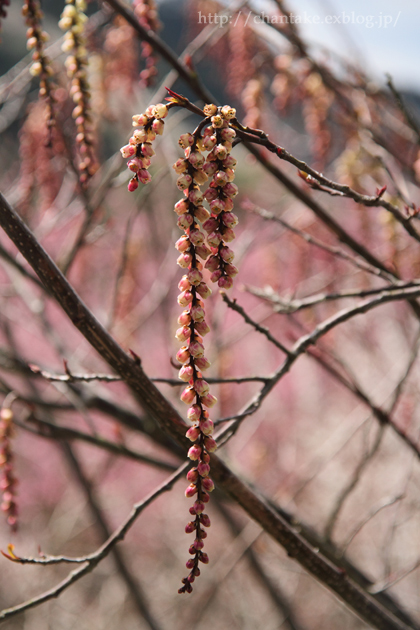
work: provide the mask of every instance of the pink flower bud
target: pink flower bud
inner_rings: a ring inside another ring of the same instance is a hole
[[[208,418],[206,418],[200,420],[199,425],[200,430],[206,435],[211,435],[214,429],[214,425],[212,421]]]
[[[191,335],[191,330],[188,326],[184,326],[178,329],[177,330],[175,336],[178,341],[182,342],[187,340]]]
[[[196,366],[200,371],[204,371],[208,369],[211,365],[207,358],[203,357],[199,357],[194,360]]]
[[[193,545],[196,550],[200,550],[203,549],[204,545],[204,543],[203,541],[199,539],[195,539]]]
[[[186,404],[191,404],[195,398],[195,390],[190,387],[186,387],[181,394],[180,399]]]
[[[156,133],[153,129],[149,129],[147,132],[146,142],[153,142],[156,138]]]
[[[193,376],[193,370],[192,366],[188,365],[189,366],[183,366],[180,370],[178,375],[179,379],[185,382],[189,382]]]
[[[144,114],[139,114],[141,115],[136,115],[132,116],[132,122],[133,126],[140,126],[144,127],[149,121],[148,115]]]
[[[123,158],[128,158],[134,156],[136,152],[136,149],[134,145],[132,145],[128,144],[128,145],[123,146],[120,150],[121,153]]]
[[[217,445],[215,440],[211,437],[209,436],[205,438],[204,443],[206,449],[209,453],[213,452],[217,449]]]
[[[185,133],[180,136],[179,140],[179,144],[181,148],[185,149],[193,144],[194,140],[194,136],[190,133]]]
[[[203,167],[204,163],[204,158],[202,154],[198,152],[193,152],[189,154],[188,160],[193,167],[197,169],[201,169]]]
[[[218,280],[218,286],[222,289],[228,290],[229,289],[233,286],[233,282],[232,277],[223,275]]]
[[[192,445],[194,446],[191,446],[188,452],[188,457],[192,460],[194,461],[199,460],[202,451],[201,447],[197,445]]]
[[[212,181],[217,186],[223,187],[228,181],[228,177],[224,171],[217,171],[214,175]]]
[[[174,207],[174,211],[179,215],[185,214],[188,210],[188,205],[185,199],[184,199],[177,202]]]
[[[217,256],[212,256],[206,261],[205,268],[211,271],[215,271],[219,266],[220,262]]]
[[[194,321],[194,322],[198,322],[203,321],[205,316],[205,312],[203,308],[200,306],[195,305],[191,309],[191,316]]]
[[[229,263],[233,262],[234,257],[234,253],[230,248],[226,246],[222,246],[219,251],[219,253],[224,262]]]
[[[194,188],[194,189],[188,191],[188,198],[190,202],[197,206],[202,205],[203,201],[203,195],[199,189],[198,188]]]
[[[149,158],[156,154],[154,150],[150,142],[144,142],[141,146],[142,155]]]
[[[204,511],[205,507],[203,503],[200,501],[195,501],[193,507],[195,514],[199,515],[200,514]]]
[[[215,175],[213,174],[216,173],[218,169],[218,164],[214,161],[210,162],[206,162],[203,167],[204,172],[209,176]]]
[[[195,330],[201,335],[205,335],[209,333],[210,332],[210,328],[206,322],[204,321],[200,322],[197,322],[195,325]]]
[[[234,129],[228,127],[221,130],[221,136],[222,140],[230,142],[236,137],[236,133]]]
[[[209,477],[206,477],[206,478],[202,480],[202,486],[206,491],[207,492],[212,492],[214,489],[215,488],[214,483]]]
[[[186,476],[187,480],[192,483],[196,481],[197,481],[199,474],[196,468],[193,468],[189,470]]]
[[[225,212],[228,212],[232,210],[234,206],[234,203],[232,199],[228,198],[226,198],[225,201]]]
[[[203,170],[195,170],[193,174],[193,179],[195,183],[201,186],[202,185],[208,180],[208,176],[205,174]]]
[[[177,187],[181,190],[183,190],[187,188],[192,182],[192,177],[187,173],[182,174],[177,180]]]
[[[217,111],[217,106],[213,104],[206,104],[203,110],[206,117],[215,115]]]
[[[183,235],[183,236],[178,239],[175,244],[176,249],[181,252],[184,252],[188,250],[191,244],[189,239],[188,236]]]
[[[230,106],[228,105],[224,105],[221,110],[221,114],[225,119],[230,120],[236,117],[236,110]]]
[[[217,398],[213,395],[209,393],[206,394],[206,395],[200,398],[201,403],[206,407],[210,408],[214,406],[217,402]]]
[[[214,188],[208,188],[205,193],[204,196],[204,197],[209,203],[218,197],[218,193],[216,189]]]
[[[168,111],[167,105],[160,103],[159,103],[153,107],[152,113],[154,117],[159,119],[167,117]]]
[[[202,274],[198,269],[194,268],[188,272],[188,281],[193,285],[198,285],[202,282],[203,278]]]
[[[212,136],[206,136],[203,140],[203,147],[204,147],[206,151],[211,151],[215,146],[217,142],[217,139],[215,135],[210,135]]]
[[[215,128],[219,128],[223,127],[223,120],[221,116],[217,114],[213,116],[212,115],[211,120],[212,126]]]
[[[188,290],[191,288],[191,285],[188,279],[187,275],[184,275],[179,282],[178,285],[179,290],[183,291]]]
[[[220,269],[218,269],[211,274],[210,279],[212,283],[218,282],[222,275],[222,270]]]
[[[145,169],[141,169],[138,173],[138,177],[140,182],[143,184],[146,184],[151,182],[152,178],[149,172]]]
[[[195,246],[203,244],[205,237],[204,233],[199,230],[195,229],[191,229],[189,233],[189,238],[190,240],[193,244]]]
[[[206,395],[209,391],[209,386],[207,382],[205,380],[201,379],[196,379],[193,386],[195,391],[200,397]]]
[[[200,523],[205,527],[210,527],[211,523],[210,519],[207,514],[201,514],[200,517]]]
[[[221,199],[217,198],[210,202],[210,209],[212,213],[217,215],[221,212],[225,210],[226,203]]]
[[[210,214],[208,210],[203,206],[199,206],[195,208],[194,215],[198,220],[202,222],[209,218]]]
[[[238,193],[238,188],[236,184],[229,182],[225,185],[225,186],[223,190],[224,194],[231,198],[236,196]]]
[[[206,260],[211,253],[211,252],[205,244],[200,245],[196,246],[196,253],[202,260]]]
[[[203,356],[204,354],[204,348],[202,344],[196,341],[191,341],[189,346],[190,354],[195,358],[199,358]]]
[[[188,268],[192,258],[190,254],[182,254],[178,257],[177,262],[177,264],[182,268]]]
[[[139,144],[145,142],[147,138],[147,132],[143,129],[136,129],[133,133],[133,137],[136,143]]]
[[[155,119],[152,124],[152,129],[156,134],[161,135],[163,134],[164,126],[164,122],[158,119]]]
[[[223,232],[223,240],[226,242],[230,242],[234,240],[236,236],[235,233],[232,228],[225,228],[225,229]]]
[[[199,438],[200,434],[200,430],[197,426],[193,426],[188,429],[186,433],[186,437],[193,442],[194,442]]]
[[[176,173],[180,174],[185,172],[188,168],[188,164],[186,160],[182,158],[179,158],[173,165],[173,169],[174,169]]]
[[[177,300],[180,306],[184,307],[188,305],[188,304],[192,302],[193,297],[191,292],[187,290],[179,294]]]
[[[233,169],[227,168],[225,171],[227,177],[227,181],[232,183],[235,177],[235,173]]]
[[[190,353],[187,347],[183,345],[177,353],[176,357],[179,363],[184,363],[190,359]]]
[[[182,214],[180,215],[182,216],[178,217],[177,224],[180,230],[188,230],[194,222],[194,221],[193,217],[189,214]]]
[[[137,157],[135,157],[127,163],[128,168],[132,171],[135,172],[139,171],[140,169],[144,167],[144,165],[143,160]]]
[[[231,264],[227,264],[224,269],[225,273],[229,276],[231,277],[235,277],[238,273],[238,269],[233,265]]]
[[[225,146],[221,144],[218,144],[214,149],[214,151],[216,155],[219,160],[224,160],[227,156],[228,152]]]
[[[188,534],[194,532],[196,528],[195,523],[191,522],[190,522],[186,525],[185,529],[185,532]]]
[[[223,161],[223,167],[226,168],[233,168],[236,166],[237,162],[237,161],[232,155],[228,155]]]
[[[221,217],[223,223],[226,227],[231,228],[235,227],[238,223],[238,218],[234,213],[230,212],[224,212]]]
[[[199,559],[202,563],[207,564],[209,563],[209,558],[206,552],[200,552]]]
[[[211,217],[203,223],[203,229],[208,233],[210,233],[214,231],[218,228],[218,222],[216,218],[212,217]]]
[[[186,562],[186,566],[188,570],[193,569],[195,561],[191,558]]]
[[[185,491],[185,496],[188,498],[192,498],[197,492],[197,487],[193,484],[189,485]]]
[[[191,421],[196,421],[200,419],[201,415],[201,408],[198,404],[194,404],[188,409],[187,416]]]
[[[210,296],[212,292],[210,288],[203,282],[196,287],[196,289],[198,294],[204,299],[208,298]]]
[[[128,190],[131,192],[135,191],[137,189],[139,184],[138,183],[137,179],[133,177],[129,182],[128,186]]]
[[[223,239],[222,235],[217,231],[210,233],[207,238],[207,241],[210,246],[213,247],[217,248]]]
[[[201,495],[201,499],[203,503],[208,503],[210,500],[210,495],[205,492],[202,492]]]
[[[178,323],[181,325],[189,325],[191,321],[191,316],[188,310],[184,310],[178,318]]]
[[[197,471],[200,476],[202,477],[206,477],[209,473],[210,472],[210,468],[209,464],[201,461],[198,465],[197,467]]]

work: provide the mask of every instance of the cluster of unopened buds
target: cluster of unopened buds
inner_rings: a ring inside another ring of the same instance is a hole
[[[11,446],[11,440],[13,436],[13,414],[11,409],[7,407],[3,407],[0,412],[0,466],[2,473],[0,480],[0,488],[2,495],[1,510],[7,514],[7,522],[13,532],[17,531],[17,516],[16,491],[17,481],[13,473],[13,456]]]
[[[164,104],[159,104],[148,107],[145,113],[133,116],[132,121],[133,126],[142,128],[135,130],[127,145],[121,148],[121,153],[124,158],[130,158],[127,164],[129,168],[134,174],[128,185],[128,190],[132,192],[138,188],[139,183],[146,184],[151,181],[151,176],[148,170],[151,162],[151,158],[155,153],[151,144],[155,140],[157,135],[162,135],[164,128],[164,119],[168,113],[168,107]]]
[[[204,269],[210,270],[210,280],[225,289],[230,288],[238,269],[232,264],[234,254],[226,244],[236,238],[233,229],[239,221],[233,211],[233,199],[239,190],[233,182],[236,160],[230,155],[236,133],[230,122],[237,116],[235,110],[228,105],[220,108],[213,104],[203,107],[204,120],[193,133],[183,133],[178,141],[185,155],[172,166],[178,175],[177,186],[185,196],[174,205],[178,227],[185,233],[175,242],[179,254],[178,265],[186,271],[179,283],[178,304],[184,308],[178,320],[179,326],[175,337],[183,344],[177,354],[177,360],[182,364],[178,377],[187,384],[181,395],[181,400],[189,406],[187,415],[192,424],[185,435],[193,443],[187,455],[195,463],[186,476],[190,484],[185,493],[187,497],[195,499],[189,513],[195,518],[186,525],[186,532],[196,534],[190,549],[191,556],[186,565],[190,571],[179,591],[190,593],[195,579],[200,573],[199,563],[208,564],[208,555],[203,551],[206,528],[210,526],[210,518],[204,511],[215,485],[210,477],[210,454],[218,447],[212,435],[214,427],[208,411],[217,402],[202,374],[211,364],[204,355],[203,337],[211,330],[205,320],[204,300],[212,294],[204,279]],[[134,133],[128,144],[121,149],[123,157],[129,158],[128,168],[135,173],[128,186],[130,191],[135,190],[139,182],[148,183],[151,179],[148,169],[153,151],[150,144],[163,130],[163,119],[167,114],[168,106],[159,104],[148,108],[144,114],[133,117],[133,125],[143,127]],[[203,194],[201,187],[210,179],[209,186]],[[203,206],[206,201],[209,205],[209,210]],[[176,99],[169,99],[176,105]]]
[[[133,10],[141,25],[145,27],[149,31],[157,32],[162,27],[158,17],[157,6],[155,0],[134,0],[133,5]],[[145,60],[146,68],[143,69],[140,74],[140,80],[146,87],[150,86],[158,72],[156,66],[157,59],[154,53],[152,46],[147,42],[141,42],[142,56]]]
[[[86,184],[97,168],[93,150],[92,127],[92,116],[90,103],[91,97],[87,74],[88,59],[84,34],[87,17],[85,13],[87,5],[85,0],[66,0],[66,5],[62,13],[59,25],[62,30],[66,31],[62,48],[63,52],[70,53],[65,62],[67,73],[71,81],[70,95],[75,105],[72,114],[76,124],[77,131],[76,140],[81,156],[81,160],[78,167],[80,172],[79,180],[82,184]]]
[[[51,144],[51,128],[55,125],[54,114],[54,98],[52,92],[53,87],[51,80],[53,73],[50,60],[45,53],[45,44],[49,38],[48,34],[43,30],[41,22],[43,15],[38,0],[25,0],[22,11],[27,27],[27,46],[28,50],[33,50],[32,57],[33,62],[30,68],[30,73],[34,76],[40,76],[40,88],[39,93],[41,97],[45,99],[47,106],[47,126],[49,130],[48,144]]]

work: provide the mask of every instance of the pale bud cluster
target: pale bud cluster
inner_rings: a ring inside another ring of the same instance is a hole
[[[202,143],[205,149],[209,151],[203,170],[211,179],[210,185],[203,196],[210,205],[211,216],[202,225],[207,234],[207,243],[210,247],[212,254],[206,262],[205,267],[212,272],[211,277],[211,282],[217,282],[220,288],[229,289],[233,283],[233,277],[237,275],[238,270],[232,263],[235,255],[226,243],[230,242],[236,237],[233,228],[238,224],[238,218],[233,212],[233,200],[239,191],[234,181],[236,160],[231,154],[232,144],[237,132],[228,124],[236,115],[236,111],[227,105],[218,110],[215,105],[206,105],[203,112],[211,118],[211,125],[204,130]]]
[[[212,293],[204,281],[202,260],[206,260],[211,252],[205,244],[205,235],[200,228],[200,223],[209,219],[210,213],[202,206],[204,199],[200,187],[208,178],[204,171],[204,157],[201,152],[202,146],[200,137],[187,133],[180,136],[179,143],[185,155],[174,164],[174,169],[178,174],[177,187],[184,192],[184,198],[177,202],[174,209],[178,217],[178,226],[186,233],[176,242],[176,247],[180,253],[178,264],[187,271],[178,285],[181,292],[178,297],[178,302],[184,309],[178,320],[180,327],[176,333],[176,337],[183,345],[177,354],[178,361],[183,364],[179,372],[179,378],[188,384],[181,394],[181,400],[190,406],[187,413],[189,419],[193,424],[185,434],[193,444],[188,452],[188,457],[196,464],[188,473],[187,478],[190,483],[185,493],[187,497],[196,499],[189,513],[195,517],[186,527],[186,533],[195,533],[195,540],[190,547],[191,556],[186,565],[190,572],[183,580],[183,584],[178,593],[191,592],[193,582],[200,573],[199,563],[208,563],[208,555],[202,551],[206,534],[203,528],[210,526],[210,519],[204,511],[214,484],[209,476],[210,468],[210,453],[216,449],[216,443],[212,436],[214,426],[207,410],[216,403],[216,399],[209,391],[209,386],[202,376],[202,372],[211,365],[204,355],[203,336],[210,331],[205,319],[204,300]]]
[[[33,50],[32,57],[33,62],[29,70],[32,76],[40,76],[40,87],[39,92],[40,96],[46,99],[47,107],[47,125],[50,131],[55,124],[53,108],[54,104],[54,99],[52,93],[51,77],[53,73],[51,66],[51,60],[45,55],[45,44],[49,38],[48,34],[43,30],[41,24],[43,16],[38,0],[25,0],[22,9],[22,14],[25,18],[25,22],[28,28],[26,33],[28,50]],[[49,144],[52,137],[48,137]]]
[[[66,0],[66,5],[62,13],[59,23],[59,27],[66,32],[62,49],[68,55],[65,62],[67,73],[71,81],[70,95],[74,103],[72,115],[75,120],[77,131],[76,139],[81,157],[79,165],[80,174],[79,179],[84,185],[97,169],[96,162],[93,151],[92,129],[93,125],[90,102],[91,97],[87,74],[88,59],[84,34],[87,17],[84,12],[87,6],[85,0]]]
[[[141,25],[149,31],[157,32],[162,27],[158,17],[157,6],[155,0],[133,0],[133,12],[138,19]],[[141,46],[142,51],[141,55],[145,60],[146,67],[140,72],[140,81],[147,87],[152,85],[154,77],[157,75],[157,71],[156,64],[157,60],[152,47],[148,42],[142,41]]]
[[[155,140],[157,135],[162,135],[164,128],[164,119],[168,113],[168,107],[164,104],[150,105],[143,114],[132,116],[133,126],[141,128],[135,130],[127,145],[123,146],[120,150],[123,158],[130,158],[126,165],[134,174],[128,185],[128,190],[131,192],[138,188],[139,183],[146,184],[150,182],[152,178],[148,170],[151,162],[151,158],[155,153],[151,144]]]
[[[11,445],[11,440],[13,436],[13,414],[10,408],[2,408],[0,412],[0,469],[3,471],[0,479],[0,488],[2,496],[1,510],[6,514],[7,522],[13,532],[17,531],[17,515],[16,492],[17,481],[13,473],[13,455]]]

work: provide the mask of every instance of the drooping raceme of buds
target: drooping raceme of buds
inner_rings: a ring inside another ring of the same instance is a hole
[[[194,134],[187,133],[180,136],[179,143],[184,152],[184,157],[180,159],[172,166],[178,175],[177,187],[184,192],[184,197],[175,204],[174,210],[178,217],[177,224],[184,234],[176,243],[176,248],[180,253],[178,264],[186,271],[178,286],[181,292],[178,297],[178,302],[184,309],[178,320],[180,327],[176,333],[177,339],[184,344],[176,357],[182,365],[178,377],[187,384],[181,395],[181,400],[189,405],[187,416],[193,423],[185,435],[193,443],[187,455],[196,465],[186,474],[189,485],[185,492],[187,498],[194,498],[194,503],[189,512],[195,518],[186,526],[186,533],[195,533],[195,539],[189,550],[192,557],[185,563],[190,573],[182,580],[183,584],[178,593],[192,593],[192,584],[200,572],[199,563],[208,564],[208,555],[202,551],[206,534],[204,528],[210,526],[210,518],[204,513],[205,505],[209,500],[209,494],[215,487],[209,476],[210,466],[210,452],[215,449],[216,443],[210,436],[213,430],[213,424],[206,409],[217,401],[209,392],[209,386],[202,376],[202,372],[211,365],[204,355],[203,336],[210,331],[205,319],[204,300],[212,293],[203,278],[203,265],[201,261],[206,259],[211,252],[205,245],[205,235],[200,228],[200,223],[210,218],[210,213],[202,206],[204,199],[200,187],[208,178],[204,170],[203,141],[199,132]],[[212,442],[206,442],[210,438]]]
[[[76,139],[80,155],[80,161],[78,167],[80,172],[79,179],[82,185],[86,186],[91,177],[97,169],[97,165],[93,149],[93,121],[90,101],[91,97],[87,74],[88,59],[84,33],[87,17],[84,12],[87,6],[85,0],[66,0],[66,5],[61,15],[59,25],[62,30],[66,31],[62,50],[68,54],[65,63],[68,75],[71,80],[70,94],[75,105],[72,114],[75,120],[77,132]]]
[[[234,128],[230,125],[230,121],[236,117],[236,111],[228,105],[218,109],[215,105],[207,105],[204,111],[211,117],[211,124],[204,131],[203,145],[209,152],[203,169],[208,176],[212,178],[209,186],[204,195],[210,207],[211,216],[202,226],[208,234],[207,243],[211,249],[212,255],[208,258],[205,267],[212,272],[211,278],[212,282],[217,282],[220,288],[229,289],[233,283],[233,278],[237,273],[237,268],[232,264],[234,254],[227,244],[235,238],[234,228],[238,221],[237,217],[233,212],[233,200],[239,190],[233,182],[235,174],[236,159],[231,155],[232,143],[236,135]]]
[[[120,150],[123,158],[130,158],[126,165],[134,174],[130,180],[127,188],[131,192],[137,189],[139,183],[146,184],[150,182],[152,178],[148,170],[151,162],[151,158],[154,154],[152,143],[156,138],[157,135],[162,135],[164,128],[164,119],[167,115],[168,111],[168,107],[164,104],[159,103],[148,107],[145,113],[132,116],[133,126],[141,128],[135,130],[127,145],[123,146]]]
[[[2,495],[1,509],[6,515],[7,522],[13,532],[17,532],[17,515],[16,492],[17,481],[13,473],[13,454],[11,446],[11,440],[13,436],[13,414],[11,409],[7,407],[3,407],[0,412],[0,468],[2,472],[0,480],[0,488]]]

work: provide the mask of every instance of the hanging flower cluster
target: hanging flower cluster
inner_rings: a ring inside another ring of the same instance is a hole
[[[13,425],[12,427],[13,414],[11,409],[5,407],[0,410],[0,467],[2,470],[2,475],[0,481],[0,487],[2,494],[1,510],[7,514],[7,522],[13,532],[17,532],[17,515],[16,492],[17,481],[13,473],[13,455],[11,447],[11,440],[13,436]]]
[[[177,160],[173,167],[178,175],[177,186],[185,195],[174,206],[178,226],[184,233],[177,241],[175,246],[179,253],[178,264],[185,272],[179,283],[178,303],[184,309],[178,319],[179,327],[175,337],[183,344],[177,354],[177,360],[182,364],[178,377],[187,384],[181,395],[181,400],[189,406],[187,415],[192,424],[185,435],[192,443],[187,456],[195,463],[186,476],[189,484],[185,494],[189,498],[195,498],[189,513],[194,517],[186,526],[186,533],[195,533],[195,539],[190,548],[191,557],[186,565],[190,571],[178,593],[191,593],[194,579],[200,575],[200,563],[208,564],[208,555],[203,551],[206,528],[210,526],[210,518],[204,511],[215,485],[210,477],[210,454],[218,447],[212,435],[214,426],[208,410],[217,402],[202,374],[211,365],[204,353],[203,337],[211,330],[205,320],[204,300],[212,293],[204,280],[203,269],[211,271],[210,279],[222,288],[230,288],[238,269],[232,264],[233,252],[226,244],[236,238],[233,230],[238,220],[233,210],[233,199],[239,190],[233,182],[236,160],[231,156],[232,143],[237,134],[231,124],[237,113],[229,106],[219,107],[207,104],[202,113],[204,119],[193,133],[181,134],[179,142],[185,156]],[[133,125],[138,126],[128,144],[120,150],[124,158],[129,158],[128,168],[135,173],[128,186],[130,192],[138,188],[138,183],[148,183],[151,179],[148,169],[153,151],[151,143],[163,130],[165,117],[170,107],[185,104],[187,100],[171,92],[170,105],[151,105],[144,114],[133,116]],[[210,179],[210,184],[204,194],[200,188]],[[210,212],[202,205],[206,200],[209,204]]]
[[[40,88],[39,93],[41,97],[45,99],[47,107],[48,144],[51,144],[51,130],[55,123],[54,116],[54,98],[52,92],[53,87],[51,81],[51,77],[53,73],[50,60],[45,53],[45,43],[49,38],[48,34],[42,29],[41,23],[43,16],[38,0],[25,0],[22,8],[22,12],[27,26],[27,48],[34,51],[32,55],[33,63],[30,68],[30,73],[34,76],[40,76]]]
[[[202,226],[208,234],[207,243],[211,248],[212,254],[204,266],[212,272],[211,281],[216,282],[220,288],[229,289],[233,283],[233,278],[238,272],[237,268],[232,264],[234,253],[226,244],[235,238],[234,228],[238,222],[237,216],[232,212],[233,206],[233,198],[238,194],[238,188],[233,182],[235,175],[234,171],[237,161],[230,153],[232,149],[232,142],[236,135],[235,130],[228,124],[236,115],[236,110],[226,105],[219,110],[215,105],[206,105],[203,112],[211,117],[211,125],[204,130],[203,146],[209,151],[204,168],[205,173],[212,178],[210,185],[204,195],[210,206],[211,216]]]
[[[133,10],[141,25],[149,31],[157,32],[162,26],[158,18],[157,6],[155,0],[134,0],[133,5]],[[146,67],[141,71],[140,76],[141,83],[146,87],[151,86],[158,71],[156,67],[157,58],[154,54],[152,46],[147,42],[142,41],[141,44],[142,52],[142,56],[145,60]]]
[[[132,116],[133,126],[142,128],[135,130],[127,145],[120,149],[123,158],[130,158],[127,164],[129,169],[135,173],[128,185],[128,190],[131,192],[137,189],[139,183],[146,184],[151,181],[151,176],[148,170],[151,162],[151,158],[155,153],[151,144],[155,140],[157,135],[162,135],[164,128],[164,119],[168,113],[168,107],[164,104],[159,103],[148,107],[145,113],[138,115]]]
[[[70,94],[75,105],[72,115],[75,120],[77,131],[76,139],[81,157],[78,167],[80,172],[79,180],[84,186],[97,169],[93,148],[92,127],[92,117],[90,101],[91,97],[87,75],[88,60],[84,34],[87,17],[84,12],[87,6],[85,0],[66,0],[66,5],[62,13],[59,25],[62,30],[66,31],[62,50],[67,53],[71,53],[67,58],[65,63],[68,75],[71,80]]]
[[[203,265],[201,261],[206,260],[211,252],[205,244],[205,235],[201,230],[198,222],[208,221],[210,214],[202,205],[204,199],[200,186],[209,178],[204,169],[205,161],[201,151],[204,147],[204,140],[197,131],[194,135],[189,133],[181,135],[179,143],[184,150],[185,158],[178,159],[173,168],[180,175],[176,184],[184,193],[184,198],[177,202],[174,209],[178,217],[178,226],[186,233],[176,242],[176,247],[180,253],[178,264],[187,271],[178,285],[181,292],[178,297],[178,302],[184,309],[178,320],[180,327],[176,333],[177,340],[185,343],[177,353],[177,360],[183,364],[179,372],[179,378],[188,383],[181,395],[181,400],[190,406],[187,413],[188,417],[193,423],[185,435],[194,443],[188,451],[188,456],[196,465],[187,473],[187,478],[190,483],[185,493],[188,498],[196,498],[189,512],[195,518],[186,525],[186,533],[195,533],[195,539],[190,548],[191,557],[186,564],[191,573],[183,580],[183,586],[179,589],[179,593],[192,592],[192,583],[200,573],[199,563],[208,563],[208,555],[202,551],[207,534],[203,528],[209,527],[210,520],[204,509],[214,485],[209,476],[210,468],[210,453],[216,449],[216,442],[211,436],[213,429],[213,423],[206,408],[210,408],[218,401],[209,391],[209,386],[202,376],[202,372],[209,367],[210,363],[204,355],[203,337],[210,330],[205,320],[204,300],[212,293],[203,279]]]

